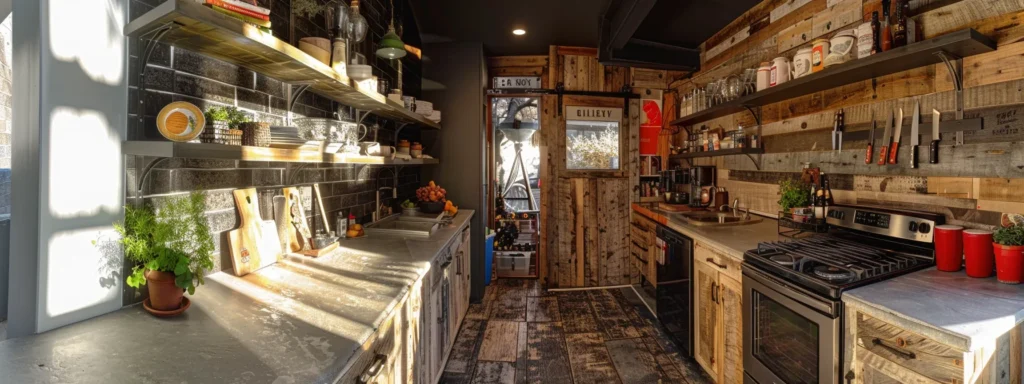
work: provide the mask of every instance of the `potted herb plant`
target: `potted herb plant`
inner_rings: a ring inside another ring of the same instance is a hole
[[[1011,284],[1020,284],[1024,278],[1024,268],[1022,268],[1022,259],[1024,259],[1024,226],[1016,225],[999,228],[993,235],[993,243],[998,281],[1002,283]]]
[[[779,182],[780,190],[780,199],[778,203],[782,212],[786,214],[793,214],[793,219],[798,220],[795,209],[807,207],[810,203],[808,189],[804,184],[799,181],[791,179],[785,179]]]
[[[230,129],[239,129],[241,124],[250,121],[249,115],[239,110],[235,107],[210,107],[204,112],[204,116],[207,122],[211,124],[216,128],[225,130]]]
[[[127,259],[136,263],[126,281],[129,286],[137,288],[143,285],[149,286],[149,297],[146,309],[152,312],[182,310],[184,291],[194,294],[196,286],[204,284],[203,274],[213,268],[214,243],[205,214],[205,195],[200,192],[193,192],[186,197],[175,197],[163,200],[155,210],[152,206],[126,207],[124,222],[114,224],[121,237],[120,241]]]

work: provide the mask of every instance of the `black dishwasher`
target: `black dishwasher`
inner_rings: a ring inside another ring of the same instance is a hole
[[[656,310],[658,319],[666,329],[673,340],[686,356],[692,356],[693,329],[692,324],[693,319],[692,300],[693,243],[691,239],[676,232],[664,226],[659,225],[657,229],[658,245],[662,248],[656,253],[657,261]]]

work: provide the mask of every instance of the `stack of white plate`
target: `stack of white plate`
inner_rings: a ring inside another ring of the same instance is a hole
[[[297,127],[277,126],[271,126],[271,147],[289,149],[297,149],[318,150],[323,141],[309,140],[300,137],[299,131]]]
[[[424,116],[429,116],[433,111],[433,106],[431,102],[422,100],[416,100],[415,103],[416,105],[415,112],[420,114]]]
[[[438,124],[441,120],[441,111],[437,110],[433,110],[430,114],[426,116],[428,120],[430,120]]]

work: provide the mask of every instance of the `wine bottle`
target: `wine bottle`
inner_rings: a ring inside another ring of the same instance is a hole
[[[892,48],[898,48],[904,46],[907,44],[908,35],[907,20],[909,8],[909,4],[908,0],[897,0],[895,14],[896,21],[892,28]]]

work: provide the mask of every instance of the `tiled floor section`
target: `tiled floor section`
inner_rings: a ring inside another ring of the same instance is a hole
[[[713,382],[692,359],[682,358],[652,315],[630,288],[564,292],[546,292],[533,280],[499,280],[488,286],[483,303],[471,305],[445,369],[441,383],[587,383],[676,383],[699,384]]]

